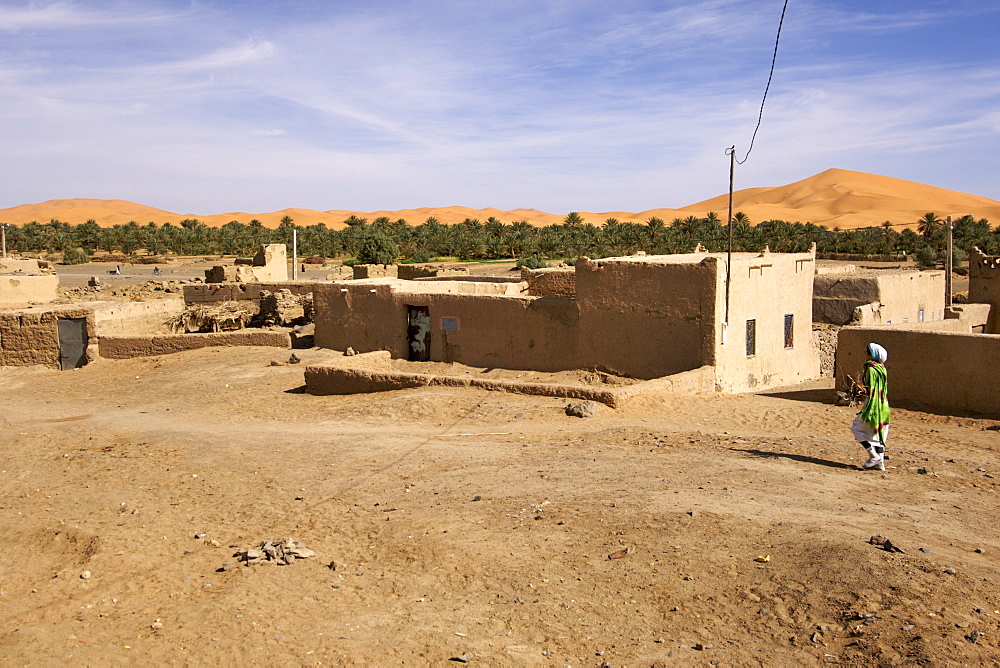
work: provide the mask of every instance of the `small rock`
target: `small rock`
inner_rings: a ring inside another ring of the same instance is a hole
[[[983,637],[983,633],[979,631],[973,631],[968,635],[964,638],[970,642],[970,643],[977,644],[982,637]]]
[[[270,365],[271,367],[283,366],[286,364],[277,360],[271,360]]]
[[[957,570],[953,567],[949,567],[949,568],[944,569],[944,573],[951,575],[955,575],[957,574]]]
[[[344,351],[344,356],[354,356],[357,354],[355,350],[351,347],[349,347]]]
[[[292,353],[289,358],[288,360],[288,364],[297,364],[301,362],[301,359],[294,353]]]
[[[985,472],[987,470],[983,467],[979,467],[978,466],[977,471],[981,472]]]
[[[933,553],[932,550],[929,549],[924,547],[919,548],[919,550],[923,553],[927,554],[931,554]]]
[[[452,658],[449,660],[462,663],[467,663],[473,659],[473,652],[466,652]]]
[[[80,574],[80,578],[86,580],[91,578],[91,573],[89,570],[85,570]]]
[[[584,418],[594,416],[600,408],[600,405],[596,402],[590,400],[582,402],[567,405],[565,409],[566,415],[571,416]]]
[[[696,650],[701,651],[712,649],[715,647],[711,644],[696,643],[693,648]]]
[[[477,495],[472,498],[473,503],[474,502],[477,502],[482,500],[482,497],[479,495]]]
[[[825,654],[824,657],[825,662],[831,664],[839,664],[840,662],[839,658],[835,655]]]
[[[928,473],[927,469],[923,468],[918,468],[917,471],[917,473],[921,475],[925,475]]]
[[[195,535],[194,533],[194,538],[199,540],[204,538],[208,534],[204,533],[196,533]]]
[[[980,554],[984,553],[986,551],[982,548],[975,548],[974,552]]]
[[[908,624],[901,627],[902,632],[903,631],[909,631],[916,627],[912,624]]]
[[[222,546],[221,545],[218,541],[213,539],[210,539],[205,541],[206,544],[212,547],[213,547],[217,548]]]

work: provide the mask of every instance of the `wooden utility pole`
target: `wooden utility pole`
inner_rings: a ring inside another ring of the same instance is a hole
[[[947,231],[947,256],[945,265],[946,269],[946,306],[950,308],[953,304],[952,297],[953,249],[953,229],[952,216],[948,215],[946,219]]]
[[[293,256],[292,269],[292,280],[295,280],[297,277],[297,228],[293,227],[292,242],[292,252]]]
[[[725,345],[727,340],[730,308],[730,297],[731,269],[733,242],[733,200],[734,178],[735,156],[735,146],[731,146],[726,152],[730,157],[729,188],[728,213],[727,223],[728,229],[728,242],[726,272],[725,301],[725,312],[722,337],[722,344]]]
[[[2,245],[2,257],[5,258],[7,257],[6,246],[6,231],[7,225],[7,223],[0,224],[0,245]]]

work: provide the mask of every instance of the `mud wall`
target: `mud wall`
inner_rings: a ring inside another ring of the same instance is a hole
[[[838,336],[836,375],[839,388],[847,374],[857,378],[867,358],[866,347],[870,341],[885,347],[888,352],[887,368],[890,404],[949,413],[971,413],[1000,418],[1000,376],[995,372],[1000,366],[1000,335],[933,332],[900,327],[866,328],[847,327],[841,330]]]
[[[186,285],[183,287],[184,301],[188,304],[211,302],[248,300],[259,300],[264,291],[275,292],[281,289],[286,289],[297,295],[310,294],[317,284],[328,285],[328,283],[313,281],[286,281],[278,283],[227,283]]]
[[[991,304],[991,309],[986,329],[988,333],[1000,334],[1000,256],[987,256],[976,247],[970,254],[969,293],[969,301],[974,302]]]
[[[58,297],[59,277],[53,273],[49,275],[0,275],[0,305],[26,305],[32,303],[49,303]]]
[[[527,293],[533,296],[566,298],[571,299],[576,297],[576,273],[574,268],[567,268],[531,269],[521,268],[521,280],[527,284]]]
[[[184,301],[178,298],[171,298],[137,302],[114,303],[110,302],[94,302],[88,306],[93,310],[97,336],[123,336],[149,334],[165,334],[170,331],[167,320],[183,311],[185,306]]]
[[[100,357],[112,359],[124,359],[167,354],[206,347],[253,346],[291,348],[291,342],[289,334],[281,332],[244,330],[236,332],[204,333],[156,336],[105,336],[100,338],[99,349]]]
[[[717,270],[715,258],[694,258],[690,261],[670,262],[625,259],[593,260],[582,258],[576,263],[575,282],[580,318],[577,334],[580,367],[603,367],[631,377],[649,379],[694,369],[713,362],[712,338],[715,319],[715,274]]]
[[[88,361],[92,361],[96,358],[97,350],[96,345],[97,339],[94,315],[91,309],[74,305],[46,308],[34,308],[6,311],[0,311],[0,366],[19,366],[42,365],[55,368],[60,368],[60,347],[58,331],[58,320],[62,318],[86,318],[87,335],[90,343],[87,350]]]
[[[944,319],[945,295],[945,277],[943,271],[899,271],[857,274],[847,271],[817,275],[814,280],[813,320],[817,322],[845,325],[851,323],[874,326],[938,321]],[[858,313],[856,309],[870,304],[878,305]],[[855,318],[860,315],[860,324]]]

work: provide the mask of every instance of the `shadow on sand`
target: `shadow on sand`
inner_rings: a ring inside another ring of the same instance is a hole
[[[762,392],[758,395],[792,400],[835,405],[838,398],[837,391],[832,388],[817,388],[815,389],[795,390],[775,392]]]
[[[766,451],[754,449],[747,449],[731,448],[732,451],[743,452],[757,457],[772,458],[785,458],[804,463],[842,469],[857,470],[858,466],[818,458],[810,456],[790,453]]]

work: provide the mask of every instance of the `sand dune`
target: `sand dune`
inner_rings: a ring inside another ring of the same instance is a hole
[[[895,178],[841,169],[831,169],[786,186],[743,189],[734,193],[734,210],[746,213],[754,223],[770,219],[805,222],[848,229],[882,224],[886,220],[898,225],[912,225],[927,212],[936,212],[940,217],[970,214],[1000,224],[1000,201]],[[343,221],[352,215],[372,220],[384,216],[392,220],[403,219],[412,224],[421,224],[431,217],[449,225],[472,217],[484,222],[492,216],[506,223],[524,220],[536,226],[561,223],[566,213],[554,214],[528,208],[509,210],[457,206],[416,208],[391,211],[316,210],[292,208],[266,213],[179,214],[122,200],[63,199],[0,209],[0,222],[20,224],[32,221],[44,223],[54,218],[77,225],[91,218],[104,227],[135,221],[139,224],[177,222],[186,218],[196,218],[211,226],[220,226],[234,220],[244,223],[256,218],[268,227],[276,227],[286,215],[300,225],[323,223],[334,230],[344,227]],[[599,225],[609,218],[626,221],[643,222],[654,216],[670,221],[676,217],[702,216],[713,210],[724,220],[727,214],[728,195],[723,195],[678,209],[660,208],[640,212],[614,211],[600,213],[580,212],[585,222]]]

